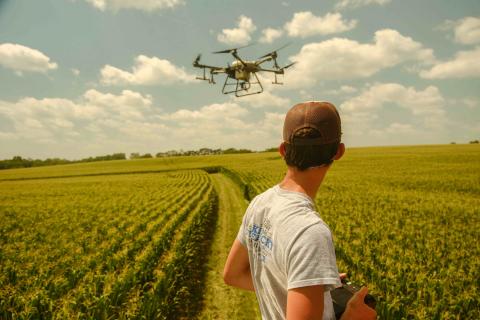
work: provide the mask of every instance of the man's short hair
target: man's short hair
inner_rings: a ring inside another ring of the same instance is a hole
[[[295,145],[291,143],[285,143],[285,148],[286,152],[284,158],[287,165],[295,167],[302,171],[312,167],[316,167],[324,165],[330,165],[333,161],[334,156],[337,152],[339,145],[339,141],[327,144],[319,145]],[[297,131],[294,136],[296,138],[316,138],[320,137],[320,133],[316,129],[310,128],[304,128]]]

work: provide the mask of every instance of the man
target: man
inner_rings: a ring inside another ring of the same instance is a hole
[[[313,200],[332,162],[341,158],[346,148],[341,141],[341,121],[336,108],[328,102],[308,102],[295,105],[288,112],[285,119],[283,131],[283,141],[278,150],[286,162],[288,169],[283,181],[253,199],[245,213],[241,227],[227,259],[224,270],[224,283],[240,288],[256,292],[263,319],[284,319],[293,320],[316,319],[335,319],[331,297],[329,291],[340,285],[340,278],[337,270],[335,253],[330,230],[318,214]],[[376,312],[363,303],[363,299],[367,292],[367,288],[362,288],[349,302],[342,319],[376,319]]]

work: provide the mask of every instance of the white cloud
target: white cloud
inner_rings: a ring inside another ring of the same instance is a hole
[[[476,47],[475,49],[467,51],[459,51],[452,60],[437,63],[429,70],[424,70],[419,73],[422,78],[433,79],[460,78],[480,77],[480,47]]]
[[[68,99],[56,98],[49,98],[39,99],[28,97],[20,99],[14,104],[14,108],[5,107],[8,103],[4,101],[3,106],[0,110],[0,114],[5,115],[12,120],[20,127],[24,121],[35,121],[35,123],[40,123],[49,130],[58,127],[65,127],[65,123],[72,123],[80,121],[91,121],[103,118],[108,119],[119,119],[142,118],[146,111],[150,110],[152,102],[150,96],[143,96],[139,93],[128,90],[124,90],[120,95],[116,95],[108,93],[103,93],[92,89],[85,92],[82,98],[77,102]]]
[[[264,93],[251,95],[238,99],[239,103],[245,103],[254,108],[267,108],[271,107],[278,108],[288,108],[290,105],[290,99],[278,96],[268,91],[262,92]]]
[[[28,97],[20,99],[15,102],[0,101],[0,119],[8,125],[0,130],[0,141],[5,133],[9,133],[9,140],[1,141],[3,152],[11,152],[12,154],[33,155],[44,157],[66,156],[75,158],[121,151],[121,146],[128,145],[135,147],[134,142],[142,131],[143,126],[150,122],[153,116],[160,109],[152,107],[152,101],[150,96],[127,90],[117,95],[109,93],[104,93],[94,90],[89,90],[76,101],[59,98],[49,98],[39,99]],[[162,125],[153,123],[158,129],[157,134],[161,134],[160,129]],[[129,127],[132,133],[127,136],[123,133]],[[149,140],[148,136],[141,139]]]
[[[339,89],[330,90],[326,91],[326,94],[337,95],[347,95],[352,94],[358,91],[358,89],[354,87],[346,85],[342,85]]]
[[[152,99],[150,95],[146,95],[144,96],[140,93],[128,90],[123,90],[120,96],[109,93],[103,93],[92,89],[85,92],[84,97],[86,104],[93,106],[100,110],[108,110],[117,113],[120,118],[125,119],[136,119],[140,120],[144,119],[145,112],[149,110],[152,104]]]
[[[401,35],[398,31],[390,29],[384,29],[375,32],[374,42],[364,44],[344,38],[334,38],[321,42],[305,44],[298,53],[288,59],[298,62],[287,73],[290,86],[299,87],[312,86],[322,80],[364,78],[372,75],[383,69],[392,67],[407,61],[414,61],[422,63],[434,61],[433,50],[424,48],[422,44],[413,40],[412,38]]]
[[[447,101],[448,105],[452,108],[457,108],[461,107],[469,109],[475,109],[480,106],[480,99],[470,96],[462,98],[457,99],[455,98],[449,98]]]
[[[391,124],[384,130],[388,133],[396,134],[415,133],[416,131],[411,124],[397,123],[393,123]]]
[[[446,20],[438,29],[443,31],[453,29],[454,33],[454,38],[455,42],[467,45],[472,44],[480,43],[480,18],[474,17],[465,17],[455,21],[450,20]]]
[[[2,125],[0,132],[1,157],[10,157],[16,154],[24,156],[45,157],[58,156],[76,158],[115,152],[150,152],[165,151],[171,149],[197,149],[202,147],[223,148],[229,147],[262,149],[279,143],[280,131],[275,131],[281,123],[275,122],[271,115],[257,113],[252,121],[249,110],[235,102],[216,103],[193,109],[182,109],[171,112],[166,112],[154,105],[151,96],[128,90],[124,90],[119,94],[101,92],[92,89],[87,91],[75,101],[58,98],[49,98],[39,99],[27,97],[14,102],[0,101],[0,121]]]
[[[180,109],[170,114],[160,116],[159,118],[165,120],[171,120],[179,124],[187,126],[191,126],[194,121],[218,122],[223,124],[230,119],[235,119],[242,117],[248,113],[248,111],[235,103],[227,103],[219,104],[217,103],[201,107],[199,110]]]
[[[369,126],[376,119],[378,119],[378,111],[388,105],[394,105],[409,110],[412,115],[422,120],[425,127],[437,127],[445,121],[445,109],[444,111],[445,100],[438,89],[434,86],[430,86],[421,91],[411,87],[405,87],[399,84],[393,83],[383,83],[371,85],[357,96],[346,101],[340,105],[340,110],[345,114],[346,122],[356,126]]]
[[[338,107],[342,120],[342,128],[346,142],[350,144],[373,145],[415,144],[422,143],[439,143],[439,137],[443,137],[448,140],[448,132],[451,128],[445,109],[446,101],[436,86],[429,86],[422,90],[395,83],[377,83],[366,87],[356,96],[346,100]],[[398,114],[393,121],[389,117],[393,114]],[[393,109],[401,109],[396,111]]]
[[[158,10],[166,9],[170,9],[180,5],[184,5],[184,0],[85,0],[96,8],[102,11],[108,10],[117,11],[123,9],[135,9],[150,12]]]
[[[472,17],[467,17],[458,21],[455,30],[455,40],[460,43],[465,44],[471,44],[480,43],[480,18]]]
[[[262,127],[266,129],[271,132],[275,133],[275,135],[278,135],[278,146],[283,139],[282,133],[283,131],[283,126],[285,118],[286,113],[277,113],[267,112],[262,122]]]
[[[339,13],[328,13],[322,17],[318,17],[307,11],[305,12],[299,12],[295,13],[291,21],[287,22],[284,27],[289,36],[305,38],[314,35],[325,35],[344,32],[352,29],[356,26],[357,22],[356,20],[349,20],[351,21],[342,20],[342,15]]]
[[[256,30],[256,26],[253,23],[252,19],[243,15],[241,15],[238,20],[237,28],[227,29],[223,29],[221,33],[217,35],[217,40],[228,45],[245,45],[249,43],[251,39],[251,34]]]
[[[468,108],[473,109],[479,106],[480,105],[480,101],[477,99],[469,97],[462,99],[463,104],[467,106]]]
[[[71,71],[73,75],[78,76],[80,74],[80,70],[75,68],[72,68]]]
[[[370,5],[374,4],[379,5],[384,5],[392,1],[390,0],[338,0],[336,6],[335,4],[335,9],[339,10],[346,9],[352,9],[356,8]]]
[[[9,43],[0,44],[0,63],[3,67],[8,68],[20,73],[24,71],[45,73],[49,70],[56,69],[58,64],[50,61],[50,58],[38,50],[27,47],[22,45]]]
[[[259,40],[260,43],[271,43],[275,40],[283,35],[283,31],[281,29],[267,28],[263,30],[262,31],[262,35],[260,39]]]
[[[104,66],[101,71],[101,82],[106,85],[123,85],[127,84],[136,85],[165,85],[182,82],[185,83],[194,82],[195,76],[189,74],[182,68],[176,66],[169,61],[164,59],[160,59],[156,57],[148,57],[140,54],[135,60],[135,64],[132,68],[132,72],[125,71],[121,69],[108,65]]]

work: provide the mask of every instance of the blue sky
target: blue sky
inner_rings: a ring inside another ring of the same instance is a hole
[[[116,152],[156,152],[174,149],[223,148],[232,147],[259,150],[280,144],[284,113],[295,103],[307,100],[328,100],[338,107],[343,123],[343,140],[348,147],[382,145],[463,143],[480,138],[480,4],[477,0],[449,1],[348,0],[328,1],[206,1],[170,0],[0,0],[0,160],[17,155],[36,158],[63,157],[72,159]],[[229,55],[215,55],[210,52],[254,43],[238,52],[246,59],[254,59],[287,43],[291,44],[279,52],[279,64],[284,65],[294,60],[298,63],[286,71],[283,86],[271,85],[272,75],[261,74],[265,93],[247,98],[236,98],[220,93],[224,76],[216,76],[217,84],[212,85],[194,78],[202,72],[192,67],[193,58],[200,52],[204,63],[222,65],[233,60]]]

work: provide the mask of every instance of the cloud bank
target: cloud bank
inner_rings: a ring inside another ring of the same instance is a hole
[[[276,121],[283,117],[283,113],[255,111],[260,117],[255,120],[250,119],[249,103],[244,101],[242,106],[234,101],[204,105],[194,109],[181,108],[172,112],[166,112],[154,103],[151,96],[128,90],[116,94],[90,89],[76,100],[60,98],[48,98],[40,99],[28,97],[12,102],[0,101],[0,148],[3,152],[0,157],[10,157],[16,154],[38,157],[66,156],[76,158],[115,152],[155,152],[181,148],[196,149],[203,147],[221,148],[236,147],[262,149],[280,143],[282,121]]]
[[[411,38],[401,35],[398,31],[390,29],[384,29],[375,32],[373,43],[360,43],[354,40],[343,38],[335,38],[320,42],[306,44],[301,48],[300,52],[288,59],[298,62],[289,71],[288,77],[290,86],[299,87],[313,86],[320,81],[331,80],[364,78],[369,77],[383,69],[389,68],[408,61],[420,63],[430,62],[434,60],[433,51],[425,47],[420,43],[415,41]]]
[[[431,69],[420,71],[420,77],[428,79],[436,79],[459,78],[476,78],[480,77],[480,46],[472,50],[462,51],[457,52],[453,59],[446,61],[436,63]]]
[[[453,30],[454,34],[454,41],[461,44],[468,45],[480,43],[480,18],[474,17],[466,17],[454,21],[450,20],[446,20],[443,25],[438,28],[441,30]]]
[[[422,90],[395,83],[377,83],[363,89],[359,94],[343,102],[339,107],[346,139],[351,142],[363,141],[363,145],[368,145],[369,138],[377,143],[383,141],[384,144],[417,144],[421,141],[433,141],[448,130],[449,122],[447,118],[445,109],[446,101],[437,87],[429,86]],[[399,108],[409,114],[407,119],[396,119],[387,121],[382,118],[387,109]]]

